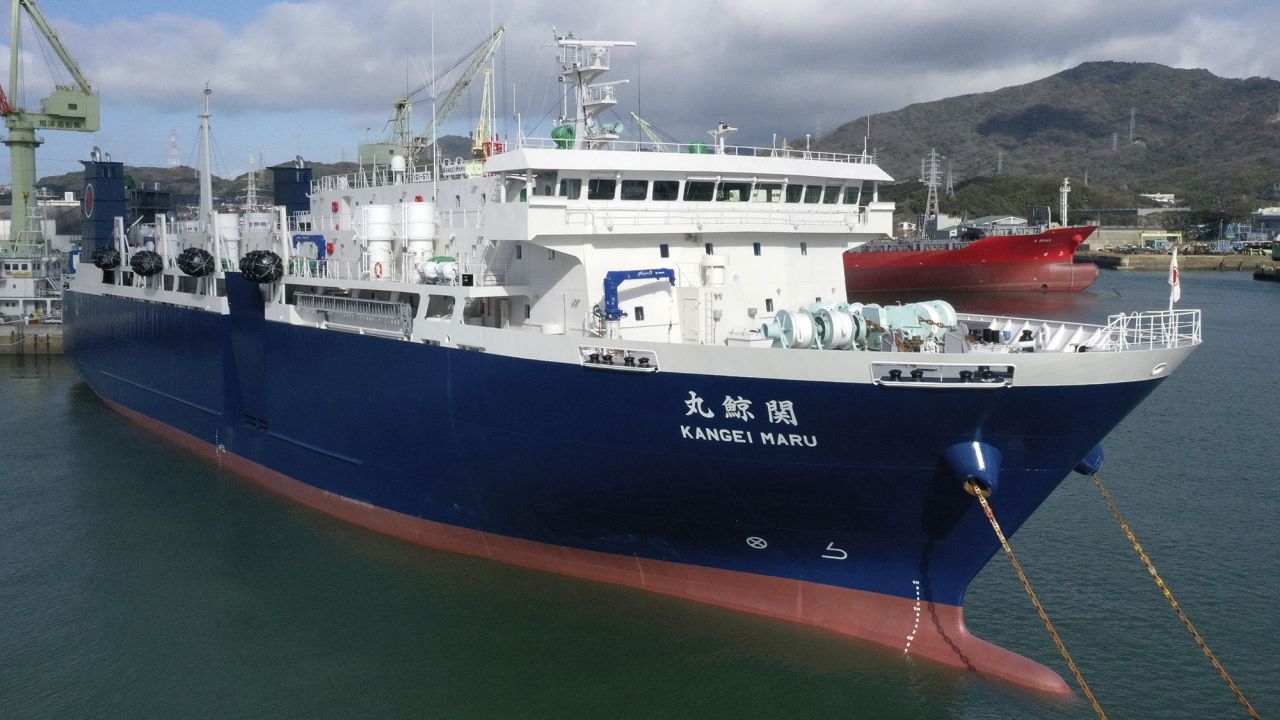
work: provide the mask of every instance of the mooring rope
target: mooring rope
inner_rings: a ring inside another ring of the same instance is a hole
[[[987,500],[990,490],[981,487],[971,479],[966,485],[966,489],[978,499],[992,527],[1024,588],[1032,602],[1039,616],[1052,638],[1057,648],[1070,669],[1082,691],[1088,699],[1094,710],[1101,720],[1107,720],[1107,716],[1092,692],[1038,598],[1002,530]]]
[[[1189,617],[1176,600],[1119,510],[1112,496],[1103,484],[1099,475],[1093,474],[1093,479],[1100,492],[1149,573],[1195,641],[1253,720],[1260,720],[1260,716],[1247,699],[1199,633]]]

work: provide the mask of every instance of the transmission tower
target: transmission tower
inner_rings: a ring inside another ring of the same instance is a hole
[[[1136,108],[1131,107],[1130,111],[1129,134],[1129,144],[1133,144],[1135,141],[1136,115]]]
[[[945,193],[950,199],[955,197],[953,177],[952,164],[951,159],[948,159],[945,180]]]
[[[938,203],[938,187],[941,181],[942,173],[939,167],[940,156],[936,153],[936,149],[931,149],[930,153],[924,160],[925,171],[920,180],[927,185],[926,222],[932,221],[936,224],[939,212]]]
[[[1112,143],[1112,152],[1118,152],[1118,132],[1113,132]]]
[[[168,160],[168,167],[175,168],[180,165],[180,158],[178,144],[178,137],[176,129],[171,129]]]

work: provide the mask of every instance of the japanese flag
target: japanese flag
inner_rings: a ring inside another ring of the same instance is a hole
[[[1177,261],[1177,247],[1175,246],[1173,252],[1169,272],[1168,282],[1171,287],[1170,306],[1171,306],[1180,299],[1180,276]]]

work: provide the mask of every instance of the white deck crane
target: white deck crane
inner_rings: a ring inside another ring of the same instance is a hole
[[[33,0],[12,0],[11,58],[9,82],[9,98],[0,105],[10,135],[2,142],[10,148],[12,187],[11,242],[30,243],[40,240],[41,224],[32,221],[31,207],[36,207],[32,197],[36,177],[35,150],[44,141],[36,136],[36,131],[60,131],[95,132],[100,128],[99,98]],[[29,112],[22,107],[20,60],[21,54],[21,17],[24,10],[74,80],[74,85],[55,85],[52,94],[41,101],[40,112]]]

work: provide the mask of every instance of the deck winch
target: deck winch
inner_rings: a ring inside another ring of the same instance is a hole
[[[880,349],[891,334],[903,339],[938,341],[957,323],[956,310],[942,299],[901,305],[882,306],[877,304],[849,303],[812,303],[796,311],[780,310],[773,321],[762,324],[759,333],[773,341],[773,347],[796,349],[815,348],[845,350]]]

